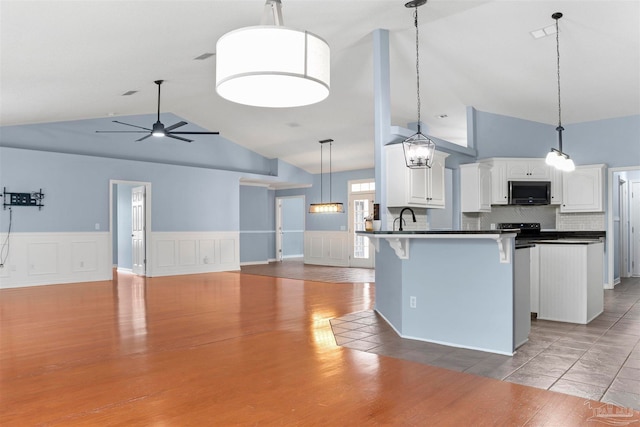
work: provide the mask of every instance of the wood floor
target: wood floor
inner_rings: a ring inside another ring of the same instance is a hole
[[[353,312],[371,309],[374,297],[373,284],[321,283],[232,272],[147,279],[124,274],[111,281],[0,290],[0,425],[7,426],[359,426],[567,426],[640,424],[640,413],[581,398],[337,346],[328,320]]]

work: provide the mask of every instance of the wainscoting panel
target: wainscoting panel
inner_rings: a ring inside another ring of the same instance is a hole
[[[239,232],[151,232],[151,249],[148,253],[149,259],[147,272],[147,276],[164,276],[238,270],[240,269],[239,258]]]
[[[306,231],[304,237],[304,262],[308,264],[349,267],[348,239],[350,235],[348,231]]]
[[[108,280],[112,278],[112,268],[110,253],[109,232],[91,232],[71,233],[11,233],[9,244],[9,254],[4,267],[0,269],[0,288],[10,288],[40,285]],[[0,234],[0,242],[5,240],[7,234]]]

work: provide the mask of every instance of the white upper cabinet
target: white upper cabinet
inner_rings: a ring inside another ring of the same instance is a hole
[[[605,165],[586,165],[584,166],[577,166],[573,172],[567,172],[563,173],[562,182],[563,186],[562,203],[560,207],[561,212],[565,213],[578,212],[604,212],[604,196],[603,185],[604,181]]]
[[[507,159],[507,181],[524,181],[531,180],[550,181],[550,170],[544,159]]]
[[[444,176],[446,153],[436,151],[431,169],[411,169],[406,167],[402,144],[393,144],[385,147],[385,155],[387,179],[387,207],[394,207],[445,208],[445,180]]]
[[[504,205],[508,204],[508,182],[506,177],[507,171],[507,161],[502,159],[493,159],[487,162],[487,164],[491,165],[490,171],[491,175],[491,205]]]
[[[468,164],[460,165],[461,188],[461,212],[491,212],[492,181],[491,168],[489,164],[485,163]]]
[[[563,175],[562,171],[554,167],[550,167],[551,196],[550,203],[553,205],[558,205],[562,203],[563,183]]]

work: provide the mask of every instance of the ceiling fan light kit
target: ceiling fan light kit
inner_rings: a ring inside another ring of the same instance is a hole
[[[419,53],[418,16],[418,7],[426,4],[427,0],[413,0],[405,4],[405,7],[414,9],[414,22],[416,38],[416,66],[417,110],[417,132],[402,142],[406,166],[412,169],[416,169],[431,168],[436,146],[432,140],[421,132],[421,111],[420,88]]]
[[[160,114],[161,84],[165,81],[161,80],[157,80],[153,82],[158,86],[157,120],[153,125],[151,129],[115,120],[112,122],[140,129],[142,129],[137,131],[96,131],[96,133],[147,133],[147,135],[135,140],[138,142],[142,141],[152,136],[157,137],[167,137],[187,142],[193,142],[192,140],[178,136],[176,135],[216,135],[220,132],[174,132],[173,130],[185,125],[189,123],[181,121],[167,127],[160,121]]]
[[[280,108],[304,106],[322,101],[329,95],[330,83],[330,49],[326,41],[311,32],[285,27],[283,24],[280,0],[266,0],[263,22],[271,11],[275,25],[264,25],[241,28],[225,34],[216,43],[216,91],[222,97],[230,101],[250,106]]]

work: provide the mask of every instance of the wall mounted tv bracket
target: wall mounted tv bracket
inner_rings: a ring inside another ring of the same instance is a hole
[[[18,193],[8,192],[5,186],[3,192],[3,209],[5,209],[9,206],[31,206],[38,207],[40,211],[44,205],[42,201],[44,197],[44,194],[40,188],[39,192],[23,193]]]

